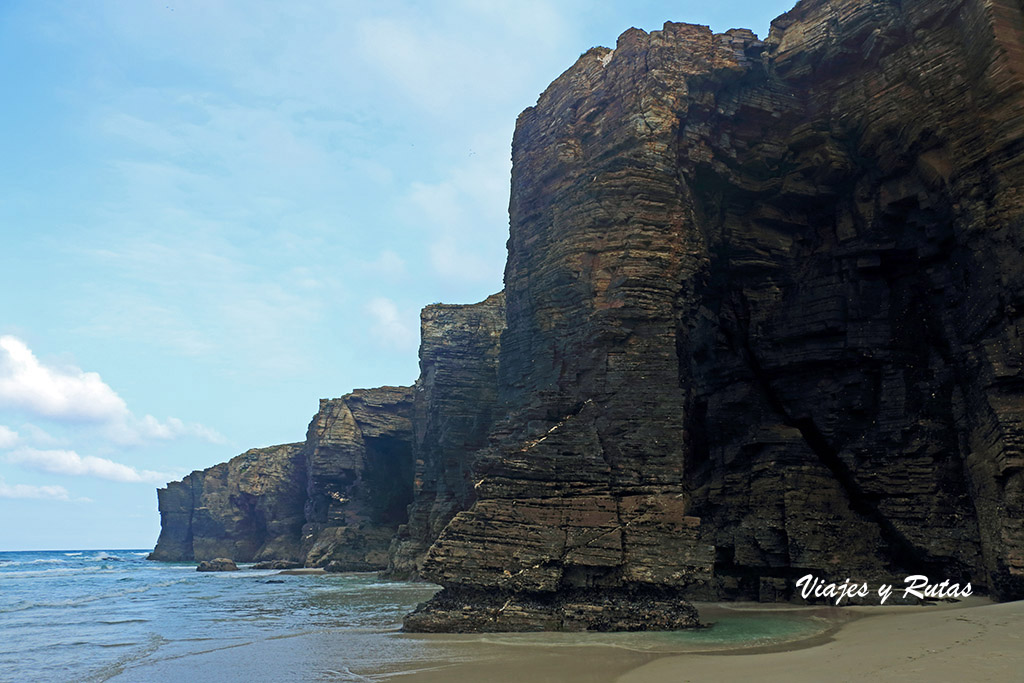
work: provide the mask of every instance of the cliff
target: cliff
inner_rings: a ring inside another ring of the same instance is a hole
[[[426,551],[455,514],[468,508],[475,500],[473,473],[475,453],[485,446],[499,409],[497,402],[497,368],[500,336],[505,324],[504,295],[500,292],[474,305],[430,305],[421,312],[420,374],[414,393],[414,457],[415,461],[414,498],[408,513],[408,523],[400,528],[391,551],[390,576],[410,578],[419,576]]]
[[[412,500],[412,390],[408,387],[383,387],[377,389],[357,390],[339,399],[320,401],[320,409],[309,426],[304,452],[308,473],[305,508],[307,524],[301,529],[306,566],[324,567],[331,571],[363,571],[383,569],[388,565],[388,548],[399,524],[405,520],[407,506]]]
[[[1001,599],[1024,598],[1024,9],[1012,0],[805,0],[775,21],[765,41],[740,28],[717,36],[703,26],[669,23],[660,31],[626,30],[614,49],[594,48],[551,84],[515,125],[505,292],[473,306],[430,305],[421,317],[420,375],[414,389],[372,389],[323,403],[302,446],[278,447],[267,466],[301,471],[303,520],[298,553],[307,564],[338,569],[384,567],[394,576],[422,576],[444,588],[404,622],[413,631],[684,628],[698,623],[688,599],[789,599],[798,576],[892,583],[913,572],[972,585]],[[244,499],[237,459],[160,490],[163,531],[154,556],[164,560],[227,544],[265,557],[288,543],[245,534],[266,518]],[[295,530],[294,503],[276,506]]]
[[[305,519],[303,504],[306,472],[301,443],[250,450],[228,461],[202,471],[195,471],[179,482],[172,482],[157,492],[161,519],[161,535],[149,559],[164,561],[200,561],[226,557],[245,562],[267,560],[299,561],[300,557],[300,532]]]
[[[501,337],[499,399],[509,413],[477,460],[476,503],[453,519],[427,554],[422,574],[445,589],[405,621],[408,630],[497,630],[684,626],[691,617],[667,611],[684,596],[787,598],[796,577],[808,572],[832,579],[892,580],[906,571],[973,583],[1003,598],[1024,597],[1022,305],[1024,301],[1024,116],[1024,18],[1020,4],[1003,0],[805,1],[776,21],[765,43],[743,29],[715,36],[705,27],[671,23],[650,34],[631,28],[614,49],[591,49],[520,116],[515,132],[506,289],[507,327]]]
[[[388,547],[412,497],[411,389],[405,386],[355,391],[339,399],[321,400],[319,412],[312,418],[305,443],[250,450],[228,462],[194,473],[157,491],[162,524],[160,538],[149,559],[165,561],[201,561],[223,556],[238,561],[271,561],[294,562],[335,571],[379,570],[388,566]]]
[[[250,451],[227,462],[192,474],[157,491],[162,532],[150,560],[195,562],[223,556],[238,561],[293,562],[330,571],[387,571],[393,577],[418,578],[424,554],[454,514],[469,507],[475,498],[472,479],[473,453],[486,444],[497,410],[497,365],[499,338],[504,325],[504,296],[500,292],[475,305],[430,305],[422,311],[421,375],[415,387],[384,387],[356,391],[336,399],[323,399],[309,425],[305,442]]]

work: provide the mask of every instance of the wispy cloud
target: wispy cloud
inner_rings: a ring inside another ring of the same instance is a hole
[[[19,440],[19,434],[15,431],[5,426],[0,425],[0,449],[5,449],[12,448]]]
[[[368,302],[366,306],[368,312],[374,322],[370,331],[379,342],[392,348],[409,350],[415,348],[418,341],[418,332],[409,322],[411,316],[403,316],[394,301],[384,297],[375,297]]]
[[[354,27],[355,43],[368,71],[388,86],[406,96],[410,104],[442,117],[458,116],[468,92],[483,102],[496,103],[517,96],[537,74],[536,70],[553,52],[561,50],[574,33],[576,21],[569,20],[574,14],[573,3],[542,0],[511,3],[460,0],[427,9],[410,6],[403,11],[361,17]]]
[[[52,473],[70,476],[87,476],[114,481],[132,483],[161,483],[176,478],[176,473],[159,472],[148,470],[138,470],[133,467],[107,459],[93,456],[81,456],[74,451],[66,450],[41,450],[25,448],[16,450],[6,455],[6,462],[20,466]]]
[[[126,419],[113,421],[103,427],[100,433],[114,443],[121,445],[137,445],[156,440],[173,440],[185,437],[194,437],[213,444],[226,444],[226,438],[215,430],[198,423],[185,423],[180,419],[171,417],[162,421],[148,414],[140,419],[132,415]]]
[[[18,437],[18,444],[46,448],[61,446],[65,444],[67,440],[52,435],[45,430],[32,423],[24,423],[19,426]]]
[[[496,280],[495,274],[502,272],[505,258],[504,242],[496,239],[496,235],[507,235],[507,203],[510,166],[505,149],[487,149],[482,140],[476,152],[450,167],[445,178],[436,182],[413,182],[403,199],[402,212],[411,223],[415,215],[417,224],[427,231],[428,255],[435,275],[446,281],[458,283],[482,283]]]
[[[334,272],[318,265],[288,267],[296,239],[282,231],[273,236],[205,225],[199,215],[186,212],[179,216],[180,230],[120,240],[102,235],[104,247],[88,253],[112,278],[132,285],[119,292],[95,291],[83,305],[83,317],[88,319],[78,331],[91,336],[113,337],[159,348],[164,352],[204,360],[220,367],[244,366],[247,372],[259,371],[271,375],[308,370],[308,333],[323,321],[325,304],[336,303],[343,297]],[[236,242],[253,242],[247,254]],[[302,247],[310,250],[313,235],[307,235]]]
[[[62,501],[72,501],[68,492],[63,486],[50,485],[38,486],[21,484],[9,485],[0,477],[0,498],[21,499],[44,499]],[[92,502],[85,498],[79,498],[77,502]]]
[[[65,300],[74,333],[197,360],[219,376],[293,380],[323,367],[324,338],[338,338],[339,324],[382,327],[381,315],[369,316],[365,308],[367,261],[378,280],[369,289],[392,300],[414,324],[416,308],[435,300],[469,301],[500,288],[507,228],[509,141],[516,116],[554,76],[545,61],[576,28],[572,4],[540,0],[521,3],[454,1],[435,5],[314,2],[303,7],[256,0],[243,6],[226,3],[175,8],[103,2],[60,27],[72,40],[94,35],[82,52],[108,58],[108,47],[130,54],[140,50],[151,60],[137,70],[102,70],[72,86],[70,97],[82,99],[81,123],[102,151],[95,167],[104,189],[82,207],[83,229],[60,244],[73,261],[103,274]],[[403,339],[390,348],[415,348]],[[155,63],[160,76],[148,77]]]

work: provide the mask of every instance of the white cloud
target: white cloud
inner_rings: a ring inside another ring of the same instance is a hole
[[[188,436],[195,437],[214,444],[221,444],[226,443],[225,437],[215,430],[197,423],[185,423],[179,419],[171,417],[163,422],[150,415],[139,419],[133,416],[127,420],[112,422],[103,431],[106,437],[117,444],[126,445],[133,445],[153,440],[171,440]]]
[[[29,448],[23,448],[8,454],[5,459],[9,463],[57,474],[72,476],[88,476],[115,481],[133,483],[163,483],[178,478],[176,474],[144,470],[138,470],[133,467],[106,459],[93,456],[81,456],[70,450],[40,450]]]
[[[85,422],[98,424],[109,439],[120,444],[135,444],[150,440],[166,440],[189,436],[215,443],[223,443],[226,439],[214,430],[197,423],[187,424],[173,416],[162,422],[151,415],[139,419],[129,410],[125,401],[95,372],[85,372],[74,366],[61,368],[49,367],[41,363],[24,342],[10,335],[0,337],[0,406],[23,410],[36,416],[71,423]],[[37,426],[26,425],[36,445],[54,445],[55,440]],[[18,436],[12,432],[7,433],[0,427],[0,447]]]
[[[41,364],[24,342],[12,336],[2,336],[0,340],[0,406],[26,410],[34,414],[54,418],[65,418],[95,421],[106,421],[124,417],[129,412],[125,403],[95,372],[84,372],[76,367],[50,368]]]
[[[22,484],[10,485],[6,483],[3,479],[0,479],[0,498],[31,499],[47,499],[63,501],[71,501],[68,491],[63,486],[35,486]],[[86,499],[79,499],[84,502]]]
[[[411,326],[403,317],[394,301],[384,297],[377,297],[370,300],[367,304],[366,309],[374,321],[370,331],[381,343],[396,349],[406,350],[415,348],[418,343],[418,331]]]
[[[0,425],[0,449],[12,448],[19,440],[19,434],[6,426]]]

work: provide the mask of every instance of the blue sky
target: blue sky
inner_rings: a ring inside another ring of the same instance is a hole
[[[7,65],[0,119],[0,522],[0,550],[152,547],[159,531],[155,486],[255,447],[302,440],[319,398],[340,396],[353,388],[412,383],[417,373],[418,310],[433,302],[470,303],[501,289],[505,251],[511,137],[516,116],[588,47],[608,45],[626,28],[658,29],[667,20],[707,24],[717,31],[746,26],[764,37],[771,19],[792,6],[792,1],[581,2],[553,0],[414,2],[211,0],[184,2],[7,0],[0,4],[0,54]]]

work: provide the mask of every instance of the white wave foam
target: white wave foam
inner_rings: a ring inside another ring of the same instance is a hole
[[[117,562],[124,561],[124,558],[107,552],[102,552],[87,558],[91,561],[98,561],[102,562],[113,561]]]
[[[99,567],[58,567],[47,569],[20,570],[5,572],[1,576],[11,578],[52,577],[79,574],[109,574],[124,573],[125,569],[116,569],[101,564]]]
[[[137,644],[137,650],[121,657],[117,660],[100,668],[91,675],[89,680],[106,681],[123,673],[126,669],[143,661],[159,650],[168,640],[157,634],[151,632],[146,643]]]
[[[110,625],[117,625],[135,623],[147,623],[150,621],[148,619],[138,618],[130,618],[126,619],[101,620],[97,623],[100,623]]]
[[[44,602],[26,602],[18,604],[11,608],[0,612],[12,612],[35,608],[54,608],[75,607],[102,600],[109,600],[133,594],[144,593],[156,588],[160,588],[184,582],[185,579],[174,580],[151,584],[147,586],[122,590],[100,595],[91,595],[69,600]]]

